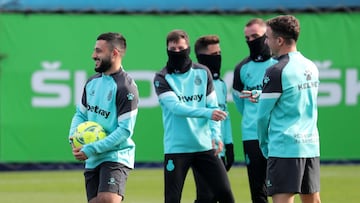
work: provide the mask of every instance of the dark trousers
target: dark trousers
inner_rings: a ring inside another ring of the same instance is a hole
[[[165,154],[164,170],[165,188],[165,203],[180,203],[182,190],[186,176],[191,167],[197,177],[202,179],[214,196],[215,200],[216,200],[220,203],[234,203],[234,198],[231,189],[229,180],[224,166],[220,159],[215,155],[215,154],[214,150],[208,151],[191,153],[169,154]]]
[[[207,181],[202,178],[201,174],[195,170],[193,170],[193,174],[196,186],[196,201],[195,199],[194,203],[217,203],[217,201],[213,192],[209,187]]]
[[[267,194],[266,183],[265,185],[266,177],[267,161],[263,155],[260,149],[258,140],[251,140],[247,141],[243,141],[243,145],[245,158],[245,164],[246,162],[249,183],[252,201],[254,203],[268,203]]]

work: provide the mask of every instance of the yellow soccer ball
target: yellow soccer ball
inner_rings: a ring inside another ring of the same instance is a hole
[[[106,133],[102,126],[99,124],[95,122],[91,121],[87,121],[78,125],[72,137],[72,140],[74,147],[78,147],[82,146],[86,144],[92,143],[102,139],[106,137]]]

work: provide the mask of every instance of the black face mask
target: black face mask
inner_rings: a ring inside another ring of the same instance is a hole
[[[111,63],[111,58],[109,57],[105,59],[103,59],[102,58],[101,63],[99,67],[95,67],[95,71],[101,73],[105,72],[110,69],[112,64]]]
[[[196,56],[198,57],[197,58],[199,63],[204,65],[208,67],[212,73],[213,79],[217,79],[220,78],[221,59],[221,55],[210,55],[200,54]]]
[[[168,57],[167,66],[166,66],[169,73],[184,73],[188,71],[191,66],[192,62],[189,56],[190,52],[190,46],[189,48],[182,50],[178,52],[167,50]]]
[[[265,40],[266,38],[264,34],[263,36],[251,41],[247,41],[248,46],[250,50],[250,57],[253,61],[258,62],[262,62],[268,60],[271,56],[270,50],[268,46],[265,44]]]

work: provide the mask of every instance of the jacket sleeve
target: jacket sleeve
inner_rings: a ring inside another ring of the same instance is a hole
[[[258,105],[257,117],[258,117],[257,127],[258,127],[257,131],[259,142],[260,148],[265,158],[268,158],[268,145],[269,137],[268,132],[270,125],[269,126],[270,120],[270,116],[271,112],[275,105],[278,99],[274,98],[269,98],[267,94],[261,94]]]
[[[69,138],[74,134],[75,130],[79,124],[80,124],[88,120],[86,113],[87,109],[85,106],[86,102],[86,94],[85,87],[84,89],[81,101],[77,106],[76,109],[76,111],[72,119],[69,132]]]

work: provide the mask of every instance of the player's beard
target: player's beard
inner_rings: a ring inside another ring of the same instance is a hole
[[[110,57],[106,57],[108,58],[98,59],[98,58],[94,60],[98,60],[100,61],[100,65],[97,67],[95,67],[95,71],[101,73],[103,73],[109,70],[111,67],[112,66],[111,59]]]

